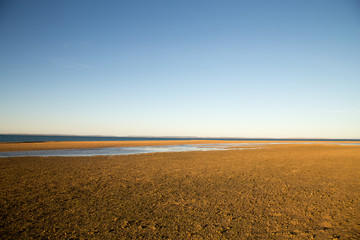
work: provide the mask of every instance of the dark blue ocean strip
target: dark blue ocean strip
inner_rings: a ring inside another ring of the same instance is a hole
[[[266,138],[209,138],[187,137],[125,137],[103,136],[72,136],[50,135],[20,135],[4,134],[0,134],[0,142],[38,142],[61,141],[161,141],[184,140],[213,140],[236,141],[360,141],[360,139],[305,139]]]

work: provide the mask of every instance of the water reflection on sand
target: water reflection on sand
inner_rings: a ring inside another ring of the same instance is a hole
[[[0,157],[10,157],[33,156],[86,156],[109,155],[120,155],[141,154],[148,153],[171,152],[176,152],[199,151],[209,151],[228,150],[235,147],[238,151],[243,148],[257,148],[264,144],[254,143],[222,143],[220,144],[200,144],[178,145],[154,146],[128,147],[114,147],[104,148],[82,149],[74,149],[52,150],[41,150],[27,151],[5,152],[0,152]]]
[[[73,149],[51,150],[42,150],[24,151],[4,152],[0,152],[0,157],[13,157],[36,156],[93,156],[116,155],[123,155],[140,154],[149,153],[172,152],[204,151],[219,151],[237,149],[235,150],[250,149],[258,149],[265,145],[276,144],[290,144],[292,143],[281,142],[283,143],[276,142],[278,143],[228,143],[206,144],[199,144],[177,145],[155,146],[126,147],[112,147],[104,148],[82,149]],[[331,143],[329,144],[352,145],[360,145],[360,143]],[[312,144],[315,142],[299,142],[298,144]]]

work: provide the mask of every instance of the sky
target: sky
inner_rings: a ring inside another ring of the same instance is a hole
[[[253,0],[249,1],[229,0],[167,0],[107,1],[73,0],[52,1],[46,0],[3,0],[0,4],[0,133],[99,135],[126,136],[187,136],[210,137],[325,138],[360,138],[360,3],[356,0],[303,0],[299,1],[279,0]]]

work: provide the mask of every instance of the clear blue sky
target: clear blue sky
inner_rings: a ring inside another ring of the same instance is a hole
[[[321,138],[360,138],[360,2],[355,0],[247,1],[194,0],[188,1],[149,0],[125,1],[92,1],[88,0],[48,1],[9,0],[0,2],[0,133],[107,135],[231,137],[298,137]]]

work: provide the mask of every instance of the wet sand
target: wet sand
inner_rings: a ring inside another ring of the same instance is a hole
[[[172,145],[195,144],[203,144],[226,143],[286,143],[299,143],[299,141],[247,141],[215,140],[174,140],[172,141],[80,141],[48,142],[32,142],[10,143],[0,143],[0,152],[13,151],[45,150],[70,149],[84,149],[93,148],[116,147],[124,147],[147,146],[157,146]],[[312,142],[308,141],[303,142],[306,143],[310,143],[323,144],[324,142],[320,141],[316,141]],[[340,141],[335,141],[332,143],[351,143],[351,141],[342,142]]]
[[[0,190],[1,198],[0,207],[1,213],[0,234],[3,239],[27,239],[31,238],[70,239],[255,239],[360,239],[360,146],[322,145],[294,145],[271,145],[258,149],[202,152],[157,153],[123,156],[77,157],[36,157],[0,158]]]
[[[172,140],[168,141],[75,141],[53,142],[35,142],[26,143],[28,142],[20,143],[0,143],[0,152],[11,151],[18,151],[41,150],[69,149],[82,149],[93,148],[116,147],[125,147],[148,146],[158,146],[171,145],[194,144],[200,144],[223,143],[233,143],[246,142],[244,141],[233,141],[211,140],[177,140],[171,141]]]

